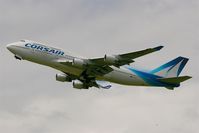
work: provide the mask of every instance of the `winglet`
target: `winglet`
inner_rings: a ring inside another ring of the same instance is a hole
[[[159,46],[152,49],[156,49],[154,50],[157,51],[161,50],[164,46]]]

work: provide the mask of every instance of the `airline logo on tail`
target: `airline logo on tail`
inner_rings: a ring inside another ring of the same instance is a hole
[[[155,69],[151,71],[151,73],[159,76],[167,78],[172,77],[178,77],[182,71],[189,59],[184,57],[179,57],[175,59]]]
[[[148,85],[157,86],[163,86],[167,88],[168,89],[172,89],[172,91],[174,87],[176,87],[180,86],[180,83],[191,78],[190,76],[179,76],[189,59],[184,57],[179,57],[155,69],[150,72],[149,73],[133,69],[132,67],[128,66],[127,68],[130,70],[145,81]]]

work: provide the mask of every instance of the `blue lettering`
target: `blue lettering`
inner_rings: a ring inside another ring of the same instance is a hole
[[[42,46],[38,46],[37,49],[42,51],[43,49],[43,47]]]
[[[48,52],[49,50],[49,48],[45,47],[44,46],[43,51]]]
[[[64,55],[64,52],[60,51],[56,54],[60,55]]]
[[[33,44],[32,43],[31,48],[35,49],[36,47],[37,49],[37,45]]]
[[[31,45],[32,44],[28,43],[24,45],[27,47],[30,47]]]
[[[29,47],[33,49],[35,49],[46,52],[58,55],[64,55],[64,53],[65,52],[61,51],[55,49],[51,49],[47,47],[42,46],[38,44],[32,43],[34,44],[28,43],[24,45],[26,46],[24,47]]]
[[[53,54],[58,54],[59,51],[57,49],[56,52]]]
[[[52,49],[48,52],[51,53],[55,53],[55,51],[56,50]]]

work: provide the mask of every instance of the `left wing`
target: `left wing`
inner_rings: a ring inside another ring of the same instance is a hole
[[[102,76],[113,71],[113,68],[110,66],[115,66],[117,67],[134,62],[133,58],[134,59],[147,54],[158,51],[164,47],[162,46],[157,46],[159,47],[151,48],[139,51],[129,53],[116,55],[110,56],[105,55],[105,57],[103,58],[89,59],[85,59],[75,58],[71,60],[72,59],[58,59],[57,62],[58,62],[65,65],[69,65],[77,67],[81,67],[83,71],[81,75],[82,75],[87,78],[90,77],[92,78],[97,76],[98,75]]]
[[[158,51],[163,48],[163,46],[159,46],[154,48],[149,48],[144,50],[133,52],[128,53],[124,54],[114,55],[111,56],[105,55],[104,58],[89,59],[91,60],[88,60],[96,65],[100,66],[109,65],[107,66],[112,65],[117,67],[127,64],[129,64],[135,61],[133,59],[143,56],[147,54],[152,53]]]

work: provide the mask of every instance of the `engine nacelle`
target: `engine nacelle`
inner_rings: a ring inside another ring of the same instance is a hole
[[[77,89],[84,89],[84,83],[79,80],[74,80],[73,83],[73,87]]]
[[[71,82],[72,80],[69,75],[65,74],[56,74],[56,79],[57,81],[66,82]]]
[[[105,55],[104,57],[104,61],[108,64],[113,64],[118,61],[119,61],[118,57],[113,55]]]
[[[81,68],[85,65],[87,64],[85,63],[84,60],[78,58],[74,58],[72,64],[73,66]]]

